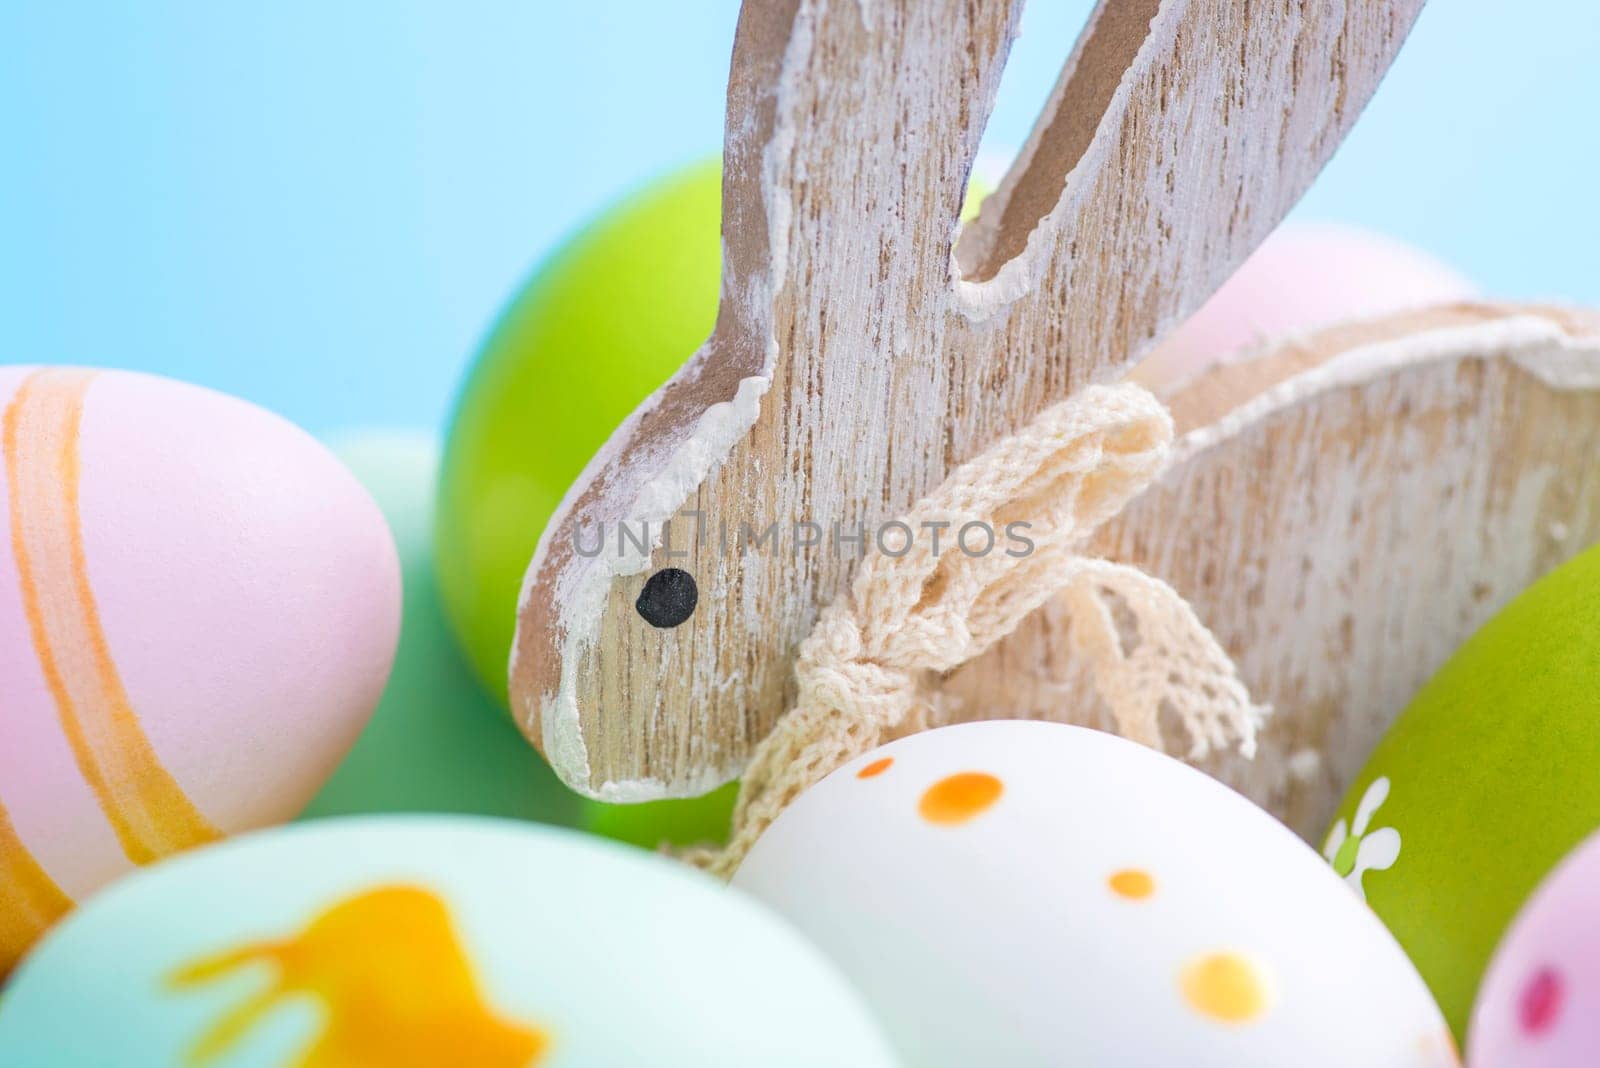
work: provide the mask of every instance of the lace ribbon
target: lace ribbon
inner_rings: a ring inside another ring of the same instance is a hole
[[[913,530],[944,522],[952,535],[970,522],[984,523],[998,533],[1012,523],[1035,544],[1026,556],[997,550],[978,557],[948,548],[935,555],[931,539],[916,538],[903,556],[870,555],[860,565],[847,594],[823,611],[796,658],[797,700],[755,752],[742,779],[729,842],[722,850],[693,849],[685,860],[729,878],[758,836],[802,791],[834,770],[889,739],[926,728],[939,698],[937,678],[989,649],[1051,597],[1064,596],[1069,603],[1073,652],[1083,659],[1121,734],[1162,749],[1158,715],[1166,707],[1189,734],[1191,759],[1235,742],[1246,756],[1254,753],[1256,731],[1268,710],[1253,703],[1231,660],[1181,596],[1163,581],[1132,567],[1077,554],[1086,538],[1154,480],[1166,465],[1174,431],[1169,413],[1153,395],[1134,383],[1086,388],[953,472],[942,486],[901,518]]]

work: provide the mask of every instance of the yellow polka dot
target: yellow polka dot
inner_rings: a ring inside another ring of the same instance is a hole
[[[940,780],[925,791],[919,804],[919,811],[923,818],[933,823],[944,825],[954,825],[967,822],[992,806],[1002,793],[1003,785],[995,776],[981,772],[961,772]]]
[[[1180,977],[1180,987],[1186,1000],[1196,1011],[1225,1023],[1238,1024],[1251,1022],[1268,1012],[1272,999],[1270,981],[1262,965],[1241,954],[1233,952],[1216,952],[1196,958],[1184,968]]]
[[[867,779],[880,775],[892,765],[893,757],[883,757],[866,765],[856,774],[859,779]]]
[[[1130,900],[1144,899],[1152,895],[1155,889],[1154,879],[1148,872],[1137,869],[1124,869],[1113,873],[1108,880],[1109,887],[1117,895]]]

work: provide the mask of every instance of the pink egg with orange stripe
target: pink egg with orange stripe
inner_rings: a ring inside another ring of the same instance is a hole
[[[394,543],[376,504],[332,454],[303,431],[258,407],[206,389],[142,374],[69,368],[0,367],[4,467],[0,496],[0,976],[75,902],[129,869],[238,831],[286,820],[305,804],[352,744],[382,693],[399,635],[400,579]]]

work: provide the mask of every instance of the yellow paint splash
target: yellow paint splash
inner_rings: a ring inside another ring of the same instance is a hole
[[[1123,869],[1112,874],[1108,879],[1108,887],[1117,895],[1128,900],[1141,900],[1149,897],[1155,892],[1155,882],[1153,876],[1141,869]]]
[[[1239,953],[1226,951],[1207,954],[1190,962],[1180,975],[1180,986],[1186,1000],[1197,1011],[1216,1020],[1231,1024],[1244,1024],[1258,1019],[1270,1009],[1273,998],[1272,986],[1265,968],[1249,957]]]
[[[433,892],[414,886],[394,885],[375,888],[332,906],[291,939],[245,945],[193,963],[174,974],[171,984],[181,989],[209,982],[249,964],[267,964],[277,972],[273,984],[224,1016],[190,1049],[189,1064],[208,1065],[224,1054],[285,999],[302,996],[317,999],[323,1009],[323,1032],[294,1064],[298,1068],[438,1068],[445,1065],[472,1065],[478,1068],[529,1068],[550,1045],[544,1031],[499,1018],[484,1001],[443,901]]]

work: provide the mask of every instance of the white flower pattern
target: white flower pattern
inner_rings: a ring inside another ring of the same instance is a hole
[[[1368,872],[1386,870],[1397,861],[1401,848],[1401,835],[1395,828],[1389,826],[1368,831],[1374,813],[1387,799],[1391,784],[1387,777],[1379,777],[1369,784],[1358,805],[1353,824],[1348,830],[1343,819],[1338,820],[1330,832],[1322,852],[1337,873],[1365,900],[1366,895],[1362,877]]]

